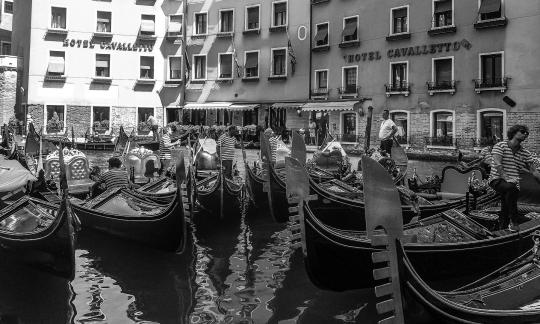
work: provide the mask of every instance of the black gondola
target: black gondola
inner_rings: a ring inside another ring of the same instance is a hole
[[[405,226],[406,233],[418,234],[419,242],[404,245],[408,255],[423,277],[434,281],[451,278],[458,278],[465,275],[475,274],[481,276],[518,256],[531,247],[532,243],[531,237],[536,229],[540,229],[540,221],[531,221],[520,225],[520,232],[510,232],[506,230],[491,232],[457,210],[450,210],[442,213]],[[350,225],[335,220],[337,215],[345,215],[330,209],[314,209],[310,201],[303,205],[303,243],[306,270],[313,283],[323,289],[339,291],[373,286],[371,254],[379,250],[371,246],[371,241],[365,231],[353,230]],[[378,163],[368,158],[363,158],[369,162]],[[357,212],[358,219],[363,219]],[[292,180],[291,185],[298,181]]]
[[[130,190],[117,188],[105,192],[93,199],[73,205],[74,212],[80,217],[83,226],[95,229],[113,235],[141,243],[148,246],[168,251],[181,251],[184,247],[186,236],[186,229],[182,199],[182,186],[185,181],[184,159],[177,161],[176,172],[177,191],[174,199],[169,204],[152,203],[133,194]]]

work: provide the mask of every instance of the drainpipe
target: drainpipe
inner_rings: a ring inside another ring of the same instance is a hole
[[[182,2],[182,10],[183,14],[182,25],[182,31],[183,29],[181,48],[180,48],[183,59],[183,68],[187,70],[187,61],[189,58],[184,55],[187,54],[186,46],[187,36],[187,23],[186,23],[188,16],[188,12],[187,0]],[[186,87],[188,79],[186,78],[186,74],[184,69],[182,76],[182,80],[183,78],[181,96],[179,103],[179,106],[182,107],[182,114],[181,121],[183,121],[184,108],[186,91]]]
[[[308,91],[308,99],[311,100],[311,94],[312,74],[312,39],[311,35],[312,21],[313,7],[311,1],[312,0],[308,0],[309,6],[310,6],[309,11],[310,12],[309,19],[309,27],[308,31],[309,43],[309,62]]]

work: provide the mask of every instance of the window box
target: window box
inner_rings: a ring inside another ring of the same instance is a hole
[[[346,87],[341,87],[337,88],[339,95],[340,93],[340,98],[343,99],[358,98],[359,87],[351,86],[344,86]]]
[[[316,88],[311,90],[311,97],[313,97],[313,99],[324,99],[324,100],[328,99],[329,89],[327,88]]]
[[[282,32],[286,32],[287,26],[285,25],[281,25],[283,26],[275,26],[269,27],[269,32],[274,33]]]
[[[330,2],[330,0],[311,0],[312,5],[320,4]]]
[[[428,35],[433,36],[439,35],[441,34],[456,33],[457,29],[456,26],[445,26],[443,27],[436,27],[429,30],[428,31]]]
[[[137,84],[146,85],[148,85],[155,84],[156,80],[154,79],[142,78],[138,78],[137,80]]]
[[[170,40],[174,40],[182,38],[182,36],[183,36],[181,32],[167,32],[166,34],[166,38]]]
[[[259,35],[260,33],[260,29],[250,29],[248,30],[244,30],[243,33],[245,35],[250,35],[254,34]]]
[[[330,50],[330,45],[326,44],[328,45],[316,46],[312,48],[312,52],[325,52]]]
[[[243,77],[242,80],[242,82],[258,82],[260,80],[259,77]]]
[[[194,40],[199,39],[206,39],[207,35],[206,34],[203,34],[199,35],[193,35],[189,36],[192,37],[190,38]]]
[[[60,82],[65,82],[66,80],[66,76],[63,75],[47,74],[45,76],[45,81]]]
[[[205,84],[206,80],[204,79],[193,79],[189,81],[191,82],[189,83],[194,84]]]
[[[410,84],[407,82],[402,82],[398,83],[390,84],[385,84],[386,94],[387,97],[390,97],[392,95],[403,95],[407,97],[410,93]]]
[[[340,48],[346,48],[355,47],[359,47],[360,45],[360,41],[358,40],[354,41],[342,41],[339,45]]]
[[[285,75],[277,75],[275,76],[269,76],[268,79],[270,81],[275,81],[286,80],[287,78],[287,76]]]
[[[457,81],[453,80],[452,81],[448,81],[426,82],[428,89],[428,91],[430,95],[434,95],[436,93],[449,93],[453,95],[456,91],[456,87]]]
[[[475,84],[475,92],[479,94],[480,92],[485,91],[499,91],[503,93],[507,90],[508,86],[508,81],[512,78],[506,77],[502,77],[504,78],[497,78],[493,80],[475,79],[473,81]]]
[[[411,37],[411,33],[406,32],[408,33],[392,34],[387,36],[386,39],[388,41],[394,41],[399,40],[410,39]]]
[[[216,36],[218,38],[230,38],[234,37],[234,32],[218,32]]]
[[[149,35],[151,34],[139,34],[138,36],[138,40],[145,41],[154,41],[158,38],[157,37],[155,34]]]
[[[500,18],[485,20],[478,20],[478,21],[474,23],[474,28],[478,30],[482,29],[497,28],[505,27],[506,26],[508,22],[506,17],[502,17]]]
[[[94,32],[93,34],[93,38],[98,38],[109,39],[113,37],[113,34],[110,32]]]
[[[68,30],[67,29],[53,28],[48,28],[47,31],[48,34],[61,35],[66,35],[68,34]]]
[[[230,78],[220,78],[216,79],[216,82],[223,83],[228,83],[232,84],[234,80],[232,77]]]
[[[112,78],[108,77],[105,77],[95,76],[92,78],[92,82],[98,84],[111,84],[112,82]]]
[[[164,82],[164,87],[178,87],[182,85],[183,81],[181,80],[168,80]]]

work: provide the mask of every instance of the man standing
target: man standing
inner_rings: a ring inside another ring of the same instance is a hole
[[[152,115],[150,115],[147,120],[147,124],[149,125],[151,130],[153,133],[153,139],[155,142],[158,138],[158,122],[156,118]]]
[[[234,156],[234,152],[236,140],[234,136],[235,135],[236,127],[234,126],[229,126],[228,131],[222,134],[219,138],[217,142],[217,152],[221,159],[222,166],[224,174],[226,178],[232,179],[232,171]]]
[[[317,126],[314,120],[312,119],[310,119],[309,124],[309,144],[314,145],[316,145],[316,128]]]
[[[492,164],[489,179],[490,186],[501,195],[501,211],[499,215],[499,223],[500,229],[508,228],[513,231],[518,230],[518,224],[529,219],[523,216],[518,217],[517,208],[517,203],[519,194],[520,186],[519,182],[520,178],[519,171],[525,169],[533,173],[536,179],[540,181],[540,173],[536,170],[536,166],[530,152],[524,149],[521,144],[529,136],[529,131],[527,127],[522,125],[513,125],[507,132],[508,140],[499,142],[493,146],[492,153]]]
[[[383,121],[381,124],[379,134],[379,138],[381,142],[380,147],[381,151],[385,152],[389,155],[391,155],[391,150],[393,143],[393,139],[394,135],[398,130],[395,124],[389,117],[389,110],[385,109],[383,112]]]
[[[264,132],[264,136],[266,136],[269,142],[270,157],[271,161],[269,161],[273,164],[275,164],[277,160],[277,152],[278,138],[275,134],[273,130],[269,126]]]

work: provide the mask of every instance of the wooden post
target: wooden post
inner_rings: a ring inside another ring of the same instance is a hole
[[[364,152],[367,153],[370,147],[370,139],[372,122],[373,108],[374,107],[370,106],[368,108],[367,122],[365,132],[365,137]]]

